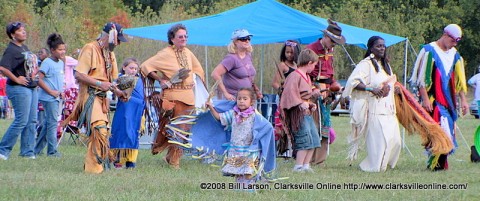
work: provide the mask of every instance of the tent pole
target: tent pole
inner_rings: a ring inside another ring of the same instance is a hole
[[[353,60],[350,55],[346,49],[344,45],[341,45],[342,48],[346,54],[350,61],[353,69],[354,67],[355,69],[356,64]]]
[[[264,73],[264,69],[265,65],[264,61],[265,45],[262,45],[261,56],[261,66],[260,64],[261,70],[261,74],[260,78],[261,76],[260,85],[260,92],[264,93],[263,92],[263,85]]]
[[[413,46],[407,38],[407,41],[411,50],[413,51],[415,56],[417,56],[417,53],[413,47]]]
[[[408,54],[408,42],[409,44],[408,40],[409,41],[407,37],[405,44],[404,57],[404,81],[403,83],[405,87],[407,83],[407,64],[408,56],[407,58]]]
[[[406,86],[407,78],[407,70],[408,48],[408,40],[409,42],[408,37],[405,42],[404,57],[404,71],[403,82],[404,86]],[[406,149],[409,154],[412,158],[414,157],[412,153],[409,149],[405,142],[405,134],[406,130],[404,127],[402,130],[402,144],[404,149]]]
[[[204,66],[205,70],[205,75],[206,87],[208,88],[210,86],[209,83],[209,76],[210,78],[208,71],[208,46],[205,46],[205,68]]]

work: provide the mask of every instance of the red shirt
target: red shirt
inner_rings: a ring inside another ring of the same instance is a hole
[[[312,79],[313,80],[318,80],[317,78],[320,70],[320,75],[328,78],[332,79],[332,83],[335,82],[334,76],[333,59],[333,49],[329,51],[325,50],[320,42],[320,39],[306,46],[306,48],[313,50],[319,57],[319,61],[312,72],[308,74]]]
[[[8,80],[4,77],[0,77],[0,96],[6,96],[6,90],[5,86],[6,88],[6,81]]]

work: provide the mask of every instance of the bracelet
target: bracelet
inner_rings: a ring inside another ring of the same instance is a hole
[[[373,91],[373,88],[365,88],[365,91]]]
[[[102,82],[100,81],[96,81],[95,84],[97,86],[101,86]]]

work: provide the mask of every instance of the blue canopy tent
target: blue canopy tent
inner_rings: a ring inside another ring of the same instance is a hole
[[[129,35],[156,40],[167,41],[166,31],[174,24],[183,23],[188,29],[189,39],[188,43],[191,44],[209,46],[226,46],[230,41],[231,34],[235,29],[244,28],[254,35],[254,39],[250,42],[255,45],[283,42],[289,39],[295,39],[304,45],[312,42],[323,36],[322,30],[327,29],[328,23],[326,19],[318,17],[299,11],[274,0],[260,0],[217,14],[209,16],[181,21],[158,25],[126,29],[123,32]],[[371,36],[378,35],[385,39],[386,45],[389,46],[406,40],[406,38],[353,26],[341,23],[339,23],[343,30],[342,34],[347,38],[347,44],[355,45],[365,49],[367,41]]]
[[[254,35],[251,44],[256,45],[285,42],[287,40],[294,39],[298,41],[302,44],[308,44],[323,37],[323,30],[327,28],[328,24],[327,19],[318,17],[292,8],[274,0],[259,0],[218,14],[192,19],[158,25],[125,29],[123,33],[133,36],[155,40],[168,41],[166,33],[171,26],[178,23],[182,23],[187,27],[189,36],[188,40],[188,44],[208,46],[225,46],[229,44],[232,32],[237,29],[247,29],[250,33]],[[342,30],[342,34],[346,39],[346,44],[353,45],[366,49],[368,39],[372,36],[379,36],[385,39],[386,46],[390,46],[408,40],[407,38],[357,27],[341,23],[338,23]],[[404,73],[406,75],[407,55],[407,43],[405,44]],[[263,78],[264,65],[262,60],[260,76]],[[263,85],[263,79],[261,79],[261,88]],[[406,76],[404,77],[404,85],[406,82]],[[207,86],[208,84],[208,75],[207,77]]]
[[[319,38],[323,37],[323,30],[327,28],[328,24],[327,19],[321,18],[292,8],[274,0],[259,0],[218,14],[192,19],[164,24],[158,25],[125,29],[123,33],[133,36],[155,40],[168,41],[166,33],[171,26],[178,23],[182,23],[187,27],[189,36],[188,43],[193,45],[214,46],[225,46],[229,44],[231,35],[234,30],[242,28],[246,29],[255,36],[251,42],[254,45],[266,44],[283,42],[290,39],[295,39],[304,45],[313,42]],[[355,45],[366,50],[366,44],[369,38],[375,35],[380,36],[385,39],[386,45],[390,46],[406,40],[407,38],[339,23],[342,28],[342,34],[346,39],[346,44]],[[262,59],[261,77],[263,77],[263,61]],[[260,87],[264,86],[261,82]]]

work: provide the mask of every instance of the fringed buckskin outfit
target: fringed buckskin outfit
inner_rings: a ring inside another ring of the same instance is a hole
[[[155,55],[144,62],[141,66],[141,73],[146,77],[145,82],[146,98],[154,108],[156,114],[159,116],[158,131],[155,141],[152,147],[152,154],[158,154],[168,147],[168,151],[165,159],[169,164],[175,168],[179,168],[180,163],[180,159],[183,153],[181,148],[168,142],[170,134],[167,133],[165,127],[170,121],[170,119],[182,115],[188,114],[195,108],[194,79],[194,74],[204,80],[204,72],[198,60],[192,52],[186,46],[182,51],[178,51],[172,45],[161,50]],[[173,85],[169,88],[163,90],[163,93],[154,93],[153,84],[154,80],[148,77],[148,73],[155,72],[163,79],[168,80],[182,68],[186,68],[190,70],[189,76],[179,83]],[[187,130],[188,125],[183,125],[183,130]],[[147,122],[152,118],[147,116]],[[147,110],[149,105],[147,102]]]
[[[86,126],[86,134],[89,138],[85,162],[85,172],[92,173],[101,173],[104,169],[109,167],[111,161],[109,147],[109,136],[108,125],[109,121],[108,117],[109,107],[108,99],[106,97],[106,92],[89,86],[84,83],[80,82],[79,87],[80,90],[73,113],[62,124],[66,124],[72,120],[78,121],[77,127]],[[97,41],[87,44],[83,47],[78,58],[78,64],[76,68],[77,73],[82,73],[101,82],[111,82],[118,78],[118,71],[116,58],[114,53],[100,47]]]

